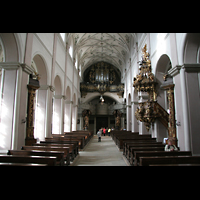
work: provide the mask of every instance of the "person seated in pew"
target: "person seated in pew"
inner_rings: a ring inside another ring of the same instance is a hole
[[[165,146],[165,151],[178,151],[178,148],[174,145],[172,145],[172,140],[168,140],[168,144],[166,145]]]

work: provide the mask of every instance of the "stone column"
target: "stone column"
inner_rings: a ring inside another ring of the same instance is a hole
[[[65,109],[64,107],[65,111],[64,124],[65,124],[64,128],[64,132],[68,132],[72,131],[72,122],[71,124],[72,117],[72,113],[71,115],[72,111],[72,107],[73,101],[69,101],[65,100],[65,107],[64,105]]]
[[[200,153],[199,143],[200,139],[200,135],[198,134],[200,129],[200,125],[199,121],[200,117],[200,89],[199,91],[200,83],[200,64],[184,64],[182,67],[181,72],[180,72],[182,76],[185,81],[185,94],[186,98],[183,104],[187,110],[183,110],[183,113],[186,125],[188,129],[188,134],[185,135],[185,142],[187,142],[190,147],[191,150],[193,155],[199,155]],[[186,113],[189,115],[185,116],[185,114]]]
[[[74,105],[73,108],[73,116],[72,114],[73,118],[73,120],[72,118],[73,122],[72,131],[76,131],[77,129],[77,113],[78,105]]]
[[[62,108],[61,110],[62,98],[64,96],[60,95],[55,95],[53,96],[54,100],[54,104],[53,117],[52,123],[53,121],[53,128],[52,133],[55,134],[61,134],[62,132],[61,133],[62,117]]]
[[[24,136],[25,129],[24,125],[26,121],[25,118],[26,113],[26,109],[21,110],[22,101],[26,108],[27,92],[28,91],[22,92],[22,89],[24,89],[23,84],[27,85],[27,80],[28,74],[23,72],[31,73],[28,66],[23,66],[17,62],[0,62],[0,67],[2,70],[1,84],[0,97],[0,150],[2,153],[6,153],[8,149],[17,149],[19,140],[18,136],[19,130],[22,131],[21,135]],[[22,144],[21,140],[19,144]]]

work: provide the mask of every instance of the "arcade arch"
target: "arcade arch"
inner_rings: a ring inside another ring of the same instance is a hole
[[[38,54],[33,57],[33,62],[38,73],[40,77],[39,83],[40,81],[40,87],[36,92],[35,105],[35,111],[34,130],[34,136],[39,140],[43,140],[45,139],[46,131],[46,121],[47,105],[47,91],[49,87],[48,88],[47,81],[47,72],[45,62],[41,55]]]
[[[59,76],[57,75],[54,80],[55,91],[54,94],[55,92],[53,99],[53,110],[52,131],[53,134],[61,134],[61,128],[62,124],[60,123],[62,123],[61,116],[61,107],[62,91],[61,80]]]
[[[167,54],[163,54],[159,59],[156,66],[156,71],[155,76],[157,84],[158,83],[156,88],[157,94],[157,101],[164,109],[168,111],[169,107],[167,106],[169,105],[168,101],[167,94],[166,90],[161,89],[160,87],[162,84],[164,80],[163,79],[163,75],[167,73],[172,67],[171,61],[168,55]],[[154,130],[155,131],[151,134],[155,137],[157,137],[158,141],[163,141],[163,139],[168,137],[168,131],[162,124],[159,120],[156,120]]]
[[[64,122],[64,132],[70,132],[71,130],[71,111],[72,107],[71,94],[71,90],[69,86],[67,86],[66,93],[66,97],[65,104],[64,109],[65,107]]]

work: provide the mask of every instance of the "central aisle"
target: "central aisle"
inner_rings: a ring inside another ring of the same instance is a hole
[[[94,135],[83,151],[79,151],[79,156],[74,162],[72,165],[73,166],[127,166],[122,156],[124,152],[120,152],[117,148],[114,142],[111,137],[107,136],[102,136],[101,138],[101,142],[98,142],[98,140],[97,135]]]

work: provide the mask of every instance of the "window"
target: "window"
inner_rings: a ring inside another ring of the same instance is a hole
[[[0,62],[4,62],[4,56],[5,58],[4,53],[3,46],[0,40]]]
[[[72,46],[70,46],[69,51],[69,53],[72,59]]]
[[[81,78],[81,64],[79,67],[79,75]]]
[[[78,65],[77,67],[78,60],[78,57],[76,53],[75,67],[77,70]]]
[[[65,33],[60,33],[60,34],[62,38],[64,42],[65,40]]]

